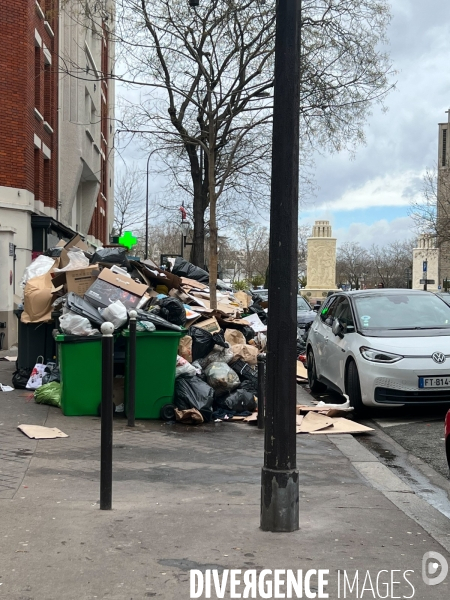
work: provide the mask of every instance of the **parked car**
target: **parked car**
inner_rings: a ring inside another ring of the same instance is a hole
[[[450,470],[450,409],[447,413],[445,423],[445,438],[446,452],[447,460],[449,468]]]
[[[268,301],[268,296],[269,290],[267,289],[259,289],[257,288],[250,291],[253,298],[255,298],[259,297],[264,301]]]
[[[427,404],[450,404],[450,307],[439,297],[424,291],[399,289],[376,289],[335,293],[325,301],[310,330],[307,345],[307,361],[309,384],[313,391],[320,391],[327,386],[348,395],[356,413],[368,406],[388,407]]]
[[[317,315],[317,312],[313,310],[311,306],[308,302],[304,297],[299,295],[297,298],[297,326],[301,329],[305,329],[308,324],[314,321]]]
[[[448,292],[437,292],[436,295],[442,299],[446,304],[450,305],[450,293]]]

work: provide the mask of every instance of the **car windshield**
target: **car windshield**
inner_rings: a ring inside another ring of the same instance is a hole
[[[354,298],[354,304],[359,327],[362,331],[377,329],[406,330],[450,328],[450,307],[440,299],[432,294],[415,294],[406,292],[402,294],[383,294],[358,297]]]
[[[303,297],[299,296],[297,298],[297,311],[309,311],[312,309],[311,308],[307,302]]]

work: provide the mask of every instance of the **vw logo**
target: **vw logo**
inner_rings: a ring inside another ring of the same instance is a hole
[[[436,363],[441,364],[445,362],[446,358],[444,353],[440,352],[435,352],[432,354],[432,358]]]

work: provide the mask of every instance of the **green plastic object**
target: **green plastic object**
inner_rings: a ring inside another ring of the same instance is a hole
[[[41,404],[45,404],[61,408],[61,385],[57,382],[50,382],[52,383],[45,384],[39,387],[34,393],[34,398],[36,403]]]
[[[61,376],[61,406],[64,416],[81,416],[98,415],[98,407],[101,402],[102,392],[102,336],[86,337],[66,335],[58,335],[56,338],[58,359]]]
[[[177,352],[180,338],[186,332],[153,331],[155,332],[136,332],[136,374],[135,419],[159,419],[162,406],[173,402]],[[127,350],[125,388],[125,410],[127,411],[128,401],[129,351],[129,331],[127,330],[121,333],[127,338]]]

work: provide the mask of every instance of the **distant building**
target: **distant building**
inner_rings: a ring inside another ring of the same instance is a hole
[[[97,246],[107,242],[113,221],[113,162],[112,149],[114,90],[113,80],[106,77],[112,71],[114,48],[108,34],[114,20],[114,0],[2,0],[2,42],[0,48],[1,77],[0,84],[0,322],[7,322],[7,329],[14,328],[13,307],[20,299],[19,283],[25,268],[35,256],[57,243],[59,239],[69,239],[77,231],[92,245]]]

